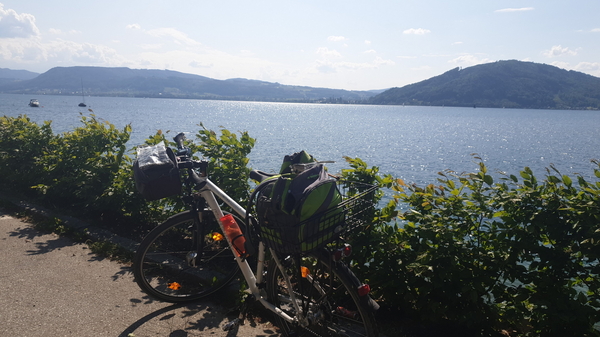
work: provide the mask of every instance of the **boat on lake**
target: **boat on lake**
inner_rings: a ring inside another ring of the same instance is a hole
[[[85,104],[85,100],[83,88],[83,83],[81,78],[82,95],[82,98],[83,102],[79,103],[78,106],[81,107],[86,107],[87,105]]]
[[[39,107],[40,105],[38,100],[36,99],[31,99],[29,103],[29,106],[32,107]]]

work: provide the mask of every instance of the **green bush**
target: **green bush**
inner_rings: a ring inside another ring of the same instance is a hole
[[[2,172],[8,178],[3,182],[6,188],[17,187],[24,192],[30,192],[29,188],[37,189],[39,196],[57,206],[91,207],[108,187],[124,159],[125,145],[129,138],[130,130],[129,125],[122,131],[117,130],[113,125],[107,122],[101,122],[92,115],[91,117],[82,117],[83,126],[77,128],[72,132],[68,132],[61,135],[52,135],[51,122],[46,122],[41,127],[31,122],[27,116],[12,118],[4,116],[0,121],[0,134],[2,138],[0,145]]]
[[[539,182],[528,167],[520,173],[522,180],[513,175],[503,177],[496,184],[481,161],[479,172],[465,175],[442,173],[437,185],[431,184],[424,187],[413,185],[408,186],[398,179],[389,187],[396,191],[393,200],[381,211],[369,236],[368,247],[359,249],[359,255],[355,257],[353,269],[369,280],[380,302],[423,325],[452,326],[462,329],[464,335],[493,335],[501,333],[518,336],[600,336],[593,326],[600,321],[599,283],[597,277],[599,271],[600,207],[600,182],[591,183],[578,175],[576,188],[571,179],[550,168],[544,181]],[[401,214],[398,222],[388,223],[389,216],[399,203],[406,203],[409,210]],[[368,173],[365,165],[353,169]],[[593,172],[600,179],[600,169]]]
[[[240,132],[240,138],[235,134],[226,129],[222,128],[220,137],[214,131],[206,129],[203,124],[200,124],[201,130],[197,133],[197,138],[200,142],[196,149],[200,153],[209,161],[209,169],[211,180],[241,205],[246,205],[248,200],[250,187],[249,182],[249,174],[251,170],[248,166],[249,162],[248,156],[255,144],[255,139],[249,136],[248,131]]]
[[[44,154],[52,151],[51,147],[55,142],[56,137],[53,133],[51,127],[51,122],[45,122],[41,127],[34,123],[26,116],[13,117],[13,118],[4,116],[0,118],[0,174],[2,177],[0,183],[3,188],[9,191],[19,191],[31,195],[29,188],[32,186],[32,182],[37,183],[43,176],[44,169],[40,162]]]
[[[185,146],[190,148],[196,161],[204,157],[209,163],[210,179],[241,205],[245,205],[248,199],[250,187],[249,180],[249,174],[251,170],[248,166],[249,161],[248,156],[254,146],[255,140],[249,136],[248,132],[240,132],[240,137],[224,128],[221,129],[221,135],[217,135],[215,131],[206,129],[202,123],[195,139],[186,139]],[[164,215],[154,214],[153,217],[158,220],[163,220],[167,215],[171,215],[175,212],[184,210],[185,206],[177,196],[149,203],[156,209],[169,210]],[[159,129],[156,134],[148,138],[143,145],[153,145],[163,142],[168,146],[176,149],[176,144],[171,139],[167,139],[166,134]]]
[[[135,157],[135,147],[127,152],[126,147],[132,128],[128,125],[121,131],[108,122],[99,120],[93,115],[88,117],[81,115],[82,125],[70,132],[54,135],[49,121],[39,126],[26,116],[10,117],[3,116],[0,120],[0,173],[6,178],[1,180],[1,187],[7,191],[18,192],[48,206],[100,218],[105,222],[118,221],[114,226],[125,226],[134,227],[140,223],[154,224],[185,208],[178,196],[150,202],[143,200],[135,188],[132,171],[132,164]],[[253,148],[254,140],[245,132],[241,132],[239,137],[223,128],[220,136],[200,124],[201,129],[196,137],[197,143],[191,140],[186,143],[197,155],[202,155],[209,159],[212,179],[235,199],[244,202],[248,197],[249,185],[248,176],[249,172],[247,156]],[[159,129],[155,134],[148,137],[142,145],[152,145],[162,142],[173,148],[176,144]]]
[[[436,182],[425,186],[409,185],[389,175],[380,175],[378,167],[370,167],[358,158],[346,158],[350,167],[342,171],[343,178],[378,185],[383,189],[372,197],[378,205],[371,224],[353,235],[352,270],[372,286],[372,294],[382,305],[382,314],[393,313],[392,324],[406,324],[403,333],[417,333],[408,327],[431,326],[457,330],[463,335],[558,336],[600,336],[594,326],[600,319],[600,163],[594,160],[595,183],[581,176],[569,177],[550,167],[541,181],[526,167],[519,175],[502,175],[495,180],[481,160],[478,172],[460,175],[445,171]],[[150,202],[144,201],[134,188],[131,166],[135,149],[125,150],[131,131],[129,126],[119,131],[109,122],[101,122],[93,116],[81,118],[83,125],[70,132],[54,136],[49,121],[39,127],[25,116],[0,118],[0,188],[62,209],[85,210],[86,215],[100,218],[106,223],[117,219],[127,234],[140,223],[153,224],[184,208],[176,197]],[[255,141],[244,131],[239,136],[223,128],[220,135],[201,126],[196,139],[186,141],[189,148],[209,159],[212,180],[243,204],[249,195],[248,156]],[[175,146],[161,130],[144,141],[148,146],[163,141],[169,146]]]

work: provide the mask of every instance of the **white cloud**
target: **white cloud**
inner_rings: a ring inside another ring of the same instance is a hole
[[[373,62],[373,64],[377,66],[377,67],[383,65],[388,65],[392,66],[396,64],[391,60],[386,60],[380,57],[376,57]]]
[[[342,56],[338,51],[334,50],[330,50],[329,48],[325,47],[321,47],[317,49],[316,54],[320,55],[324,57],[331,57],[338,58]]]
[[[461,45],[464,43],[460,41],[458,41],[451,44],[452,45]]]
[[[365,69],[371,69],[378,68],[381,66],[392,66],[396,64],[391,60],[387,60],[380,57],[376,57],[372,62],[364,62],[360,63],[356,62],[332,62],[328,60],[319,60],[315,62],[314,68],[320,73],[336,73],[342,70],[350,70],[355,71]]]
[[[240,50],[240,55],[243,57],[254,57],[256,54],[250,50]]]
[[[254,57],[245,57],[242,55],[234,55],[213,49],[204,47],[195,49],[177,49],[164,52],[152,51],[136,54],[134,64],[129,67],[140,67],[156,69],[171,69],[187,73],[198,74],[212,78],[223,79],[238,77],[256,79],[260,79],[262,69],[269,69],[273,71],[277,71],[283,67],[278,64]]]
[[[333,63],[325,61],[317,61],[315,65],[315,70],[316,68],[317,72],[327,74],[331,73],[335,73],[337,72],[336,67]]]
[[[141,49],[146,50],[156,50],[162,48],[163,45],[161,44],[142,44],[138,45]]]
[[[430,33],[431,31],[427,29],[420,28],[414,29],[416,28],[411,28],[406,30],[405,31],[404,29],[403,34],[408,35],[424,35]]]
[[[565,55],[569,56],[573,56],[577,55],[577,51],[571,50],[567,47],[564,47],[564,49],[561,45],[557,45],[555,46],[554,46],[549,50],[544,51],[543,54],[544,55],[551,58],[553,57],[557,57]]]
[[[574,70],[582,72],[598,77],[600,77],[600,62],[579,62],[574,68]]]
[[[367,45],[371,45],[372,42],[370,40],[366,40],[363,42]]]
[[[67,41],[58,39],[56,40],[44,45],[45,54],[45,58],[56,58],[58,62],[77,65],[96,64],[104,66],[118,65],[122,60],[118,55],[117,51],[111,48],[101,45],[97,45],[86,43],[82,44],[71,41]]]
[[[159,28],[157,29],[153,29],[146,32],[148,35],[161,38],[162,37],[172,38],[174,43],[178,44],[182,44],[190,46],[200,46],[200,43],[190,38],[184,33],[176,29],[172,28]]]
[[[64,35],[68,34],[73,35],[78,34],[82,34],[82,32],[80,31],[75,30],[71,30],[67,32],[63,32],[62,30],[52,28],[48,30],[49,33],[55,35]]]
[[[130,24],[126,26],[127,29],[140,30],[141,28],[142,27],[138,24]]]
[[[411,70],[419,72],[428,71],[434,69],[430,66],[426,65],[422,66],[409,68]]]
[[[595,28],[591,30],[591,32],[598,33],[600,33],[600,28]]]
[[[551,62],[550,65],[555,66],[559,68],[565,69],[567,70],[571,70],[573,69],[568,62],[560,61],[553,61],[555,62]]]
[[[367,50],[362,53],[369,54],[374,54],[377,52],[373,49],[369,49],[371,50]]]
[[[70,66],[95,64],[105,66],[112,66],[119,65],[124,61],[114,49],[105,46],[86,43],[83,44],[61,39],[56,39],[43,44],[34,39],[29,39],[16,42],[18,41],[0,44],[0,57],[14,63],[36,65],[47,62],[51,64],[58,65],[64,64]]]
[[[531,11],[535,9],[532,7],[525,7],[523,8],[508,8],[496,10],[495,12],[503,13],[512,12],[516,12]]]
[[[476,56],[471,54],[466,54],[468,55],[462,55],[447,62],[449,63],[458,65],[463,66],[471,66],[479,64],[487,63],[491,62],[491,60],[487,58],[480,58]]]
[[[595,76],[600,78],[600,62],[580,62],[574,66],[567,62],[561,61],[555,61],[549,64],[557,67],[568,70],[573,70],[581,72]]]
[[[330,36],[326,39],[329,41],[337,42],[342,41],[347,41],[348,39],[343,36]]]
[[[2,41],[4,43],[0,43],[0,59],[17,63],[33,63],[38,62],[44,59],[43,54],[44,50],[42,45],[37,41],[33,39],[25,39],[21,41],[15,40]]]
[[[25,13],[19,14],[14,10],[10,9],[4,9],[4,5],[0,2],[0,38],[19,38],[36,37],[40,35],[40,32],[35,23],[35,18],[33,15]]]
[[[211,68],[215,65],[212,63],[208,63],[208,64],[201,61],[191,61],[189,64],[190,67],[197,68]]]

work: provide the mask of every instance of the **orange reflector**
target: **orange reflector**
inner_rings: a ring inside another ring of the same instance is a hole
[[[173,290],[177,290],[181,288],[181,285],[178,283],[177,282],[173,282],[173,283],[168,284],[168,288]]]
[[[306,267],[302,266],[301,269],[301,274],[303,278],[305,278],[310,274],[310,270]]]
[[[352,251],[352,247],[349,245],[345,245],[345,247],[343,249],[343,253],[345,257],[349,257],[351,255]]]
[[[224,239],[223,235],[217,232],[214,232],[212,235],[212,239],[215,241],[220,241]]]
[[[358,288],[358,292],[359,296],[364,296],[370,293],[370,286],[368,284],[364,284],[359,287]]]

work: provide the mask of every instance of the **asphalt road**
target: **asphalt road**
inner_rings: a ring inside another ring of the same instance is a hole
[[[246,320],[243,324],[226,333],[221,327],[236,316],[231,296],[224,295],[191,305],[179,306],[152,300],[137,287],[129,267],[92,254],[85,244],[75,243],[69,239],[52,234],[40,233],[29,224],[0,211],[0,336],[17,336],[21,337],[58,336],[130,336],[134,337],[157,336],[241,336],[260,336],[267,337],[280,336],[272,324],[258,320]],[[235,289],[230,289],[229,293],[235,293]]]

